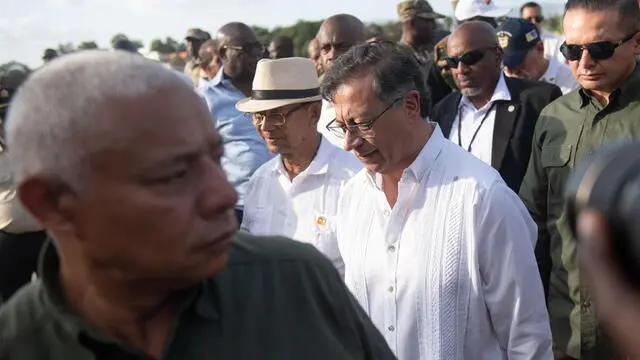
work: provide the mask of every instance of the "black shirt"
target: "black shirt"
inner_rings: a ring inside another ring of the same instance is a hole
[[[240,232],[230,249],[228,265],[223,272],[188,291],[174,322],[174,328],[165,348],[163,359],[276,359],[280,360],[295,359],[395,359],[381,335],[349,292],[330,262],[310,245],[273,237],[256,237]],[[64,301],[58,282],[59,259],[54,245],[47,245],[41,264],[42,279],[30,284],[13,297],[0,311],[0,360],[61,360],[118,359],[145,360],[151,357],[114,339],[103,336],[85,322],[65,311]]]

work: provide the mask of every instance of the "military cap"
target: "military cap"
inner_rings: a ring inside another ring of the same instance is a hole
[[[210,35],[206,32],[201,29],[197,28],[192,28],[187,31],[187,35],[185,37],[186,40],[195,40],[206,41],[210,39]]]
[[[397,5],[397,10],[399,18],[403,21],[418,17],[431,20],[440,19],[446,17],[443,15],[435,12],[429,2],[425,0],[408,0],[402,2]]]

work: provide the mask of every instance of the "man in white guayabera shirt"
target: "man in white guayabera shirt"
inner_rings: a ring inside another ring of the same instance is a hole
[[[334,225],[340,191],[344,184],[362,168],[362,164],[351,154],[333,145],[316,130],[321,111],[321,100],[319,82],[314,62],[308,59],[292,57],[275,60],[262,59],[258,64],[252,87],[251,97],[239,101],[236,106],[239,111],[250,113],[255,126],[270,151],[279,155],[261,166],[251,177],[245,197],[244,215],[241,229],[259,235],[281,235],[312,244],[332,261],[337,270],[343,275],[344,268],[335,237]]]
[[[366,167],[345,185],[338,207],[337,234],[338,243],[345,265],[345,281],[400,360],[443,360],[552,359],[552,343],[542,286],[534,256],[536,227],[517,195],[509,189],[495,170],[444,137],[437,124],[423,120],[429,109],[423,76],[414,59],[407,56],[393,44],[377,43],[356,46],[336,60],[322,82],[322,96],[333,102],[338,118],[329,128],[345,137],[345,150],[352,150]]]

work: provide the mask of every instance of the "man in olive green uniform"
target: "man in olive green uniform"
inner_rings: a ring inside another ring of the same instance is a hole
[[[0,360],[93,360],[97,359],[164,360],[246,359],[309,360],[342,359],[387,360],[395,359],[384,339],[344,284],[333,264],[310,245],[282,238],[252,236],[238,232],[234,208],[239,197],[222,169],[223,140],[213,125],[208,108],[190,86],[161,64],[124,52],[89,51],[70,54],[33,74],[13,99],[7,130],[8,153],[21,202],[53,238],[44,248],[40,264],[41,278],[25,286],[0,308]],[[65,98],[51,89],[64,89]]]
[[[400,43],[411,48],[418,62],[423,66],[427,65],[432,59],[432,53],[435,44],[434,39],[435,32],[437,28],[436,20],[446,17],[443,15],[435,12],[429,3],[424,0],[408,0],[402,2],[397,5],[397,10],[400,21],[402,25],[402,34]]]
[[[552,103],[543,110],[535,129],[531,159],[520,192],[522,198],[539,227],[539,237],[536,250],[543,282],[548,290],[548,304],[558,359],[608,360],[617,358],[609,344],[607,336],[598,325],[589,294],[579,273],[575,238],[571,234],[564,206],[565,183],[572,169],[579,165],[604,143],[622,138],[640,139],[640,69],[636,64],[635,56],[640,53],[640,36],[637,32],[640,14],[636,0],[568,0],[563,24],[566,41],[562,51],[581,87]]]
[[[209,33],[197,28],[193,28],[188,30],[185,40],[187,45],[187,50],[189,57],[184,69],[184,73],[192,79],[194,86],[198,86],[201,74],[201,66],[199,58],[199,50],[204,42],[210,39]]]

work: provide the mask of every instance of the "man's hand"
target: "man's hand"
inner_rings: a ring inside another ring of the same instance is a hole
[[[578,222],[579,252],[581,271],[592,295],[599,321],[608,331],[611,337],[620,348],[623,353],[632,358],[640,358],[640,292],[627,283],[613,255],[611,243],[617,240],[612,238],[604,218],[600,213],[592,211],[585,211],[579,215]]]

